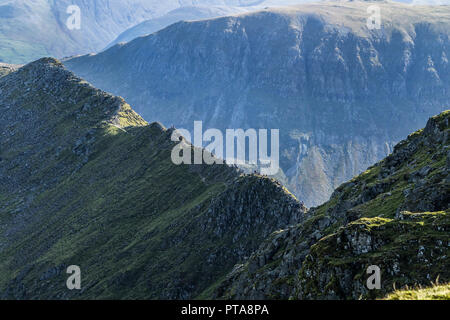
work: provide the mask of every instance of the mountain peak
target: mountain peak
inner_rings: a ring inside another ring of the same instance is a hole
[[[122,99],[96,89],[64,68],[57,60],[45,58],[28,65],[0,79],[0,199],[2,204],[0,208],[0,270],[16,270],[0,280],[0,297],[35,298],[39,296],[50,298],[116,298],[128,296],[138,298],[194,298],[210,287],[239,261],[256,249],[261,241],[274,230],[302,221],[307,210],[279,184],[268,178],[242,175],[234,168],[224,165],[175,165],[170,156],[176,143],[170,140],[171,132],[158,123],[147,124]],[[64,267],[74,263],[85,267],[87,277],[83,280],[90,289],[83,293],[67,291],[59,285]],[[43,279],[45,289],[35,287],[36,279]],[[122,266],[134,261],[131,269],[124,271]],[[59,255],[62,243],[68,255]],[[110,266],[114,269],[105,273],[105,266]],[[103,281],[108,282],[108,290],[104,290]],[[23,277],[13,278],[22,273]]]
[[[112,95],[94,87],[65,68],[61,62],[55,58],[45,57],[21,67],[2,79],[0,83],[0,89],[10,93],[14,92],[18,94],[13,101],[18,109],[32,101],[36,101],[37,98],[41,99],[45,96],[46,101],[42,101],[42,104],[35,104],[29,107],[38,113],[48,113],[51,109],[54,114],[66,113],[75,118],[71,125],[80,126],[83,122],[88,123],[92,126],[104,122],[123,128],[130,126],[140,126],[148,124],[138,114],[134,112],[122,97]],[[47,121],[62,120],[48,115]],[[20,96],[18,92],[24,92]]]
[[[53,57],[44,57],[28,64],[27,66],[30,67],[36,65],[50,65],[61,66],[62,68],[62,63],[57,59]]]

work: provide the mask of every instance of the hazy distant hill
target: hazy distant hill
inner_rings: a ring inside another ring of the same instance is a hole
[[[145,119],[191,129],[194,120],[203,120],[206,127],[225,128],[279,128],[281,133],[281,162],[286,184],[292,192],[309,206],[320,204],[327,200],[335,188],[390,153],[395,143],[410,132],[422,127],[428,117],[447,109],[450,102],[450,67],[448,61],[450,54],[450,6],[422,7],[376,1],[382,11],[382,30],[368,30],[367,23],[369,1],[343,3],[313,4],[281,9],[262,10],[258,12],[194,22],[179,22],[159,32],[110,49],[100,54],[80,57],[64,62],[68,67],[98,87],[126,98]]]
[[[197,20],[235,14],[240,12],[251,11],[255,11],[259,9],[265,8],[296,5],[301,3],[320,2],[321,0],[267,0],[263,1],[250,1],[248,6],[230,6],[226,7],[222,6],[213,6],[203,7],[199,6],[193,7],[182,7],[174,10],[161,17],[150,19],[143,22],[127,30],[118,36],[114,41],[110,43],[106,49],[111,47],[116,44],[123,42],[128,42],[138,37],[144,36],[160,30],[176,22],[184,20]],[[443,4],[447,1],[450,5],[450,0],[427,0],[420,1],[406,0],[395,0],[393,1],[415,4]]]
[[[242,1],[234,5],[236,6],[214,6],[216,5],[202,6],[182,7],[174,10],[160,17],[147,20],[127,30],[118,36],[113,42],[109,44],[107,48],[109,48],[116,44],[123,42],[128,42],[138,37],[144,36],[160,30],[174,23],[185,20],[198,20],[242,13],[249,11],[256,11],[264,8],[295,5],[302,3],[314,2],[316,0],[267,0],[253,1]]]
[[[238,12],[237,6],[244,10],[301,3],[312,0],[163,0],[56,0],[0,0],[0,62],[13,63],[27,63],[44,56],[64,57],[102,51],[109,44],[121,34],[126,31],[124,39],[129,40],[132,35],[141,36],[154,31],[176,21],[197,18],[198,14],[188,10],[185,17],[179,12],[175,14],[171,11],[184,7],[211,8],[216,14],[209,13],[208,17],[220,15],[225,11]],[[66,11],[70,5],[76,5],[80,8],[81,30],[68,30],[67,21],[71,14]],[[145,21],[144,25],[126,32],[129,28],[133,27]],[[220,6],[224,10],[217,10]]]
[[[145,21],[127,30],[118,36],[112,43],[108,45],[108,48],[122,42],[128,42],[136,38],[156,32],[174,23],[184,20],[196,20],[231,15],[237,13],[241,13],[246,11],[249,7],[234,7],[212,6],[210,7],[184,7],[176,9],[163,16]]]
[[[146,20],[162,16],[175,9],[185,6],[245,6],[249,3],[260,3],[264,1],[228,0],[163,0],[54,0],[0,0],[0,62],[15,63],[27,63],[44,56],[49,55],[59,57],[69,56],[101,51],[122,32]],[[67,10],[70,5],[77,5],[81,12],[81,30],[69,30],[66,22],[70,15]]]

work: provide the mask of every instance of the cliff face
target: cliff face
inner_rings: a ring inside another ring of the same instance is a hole
[[[172,132],[157,123],[148,124],[122,99],[96,89],[64,68],[59,61],[45,58],[0,78],[0,298],[7,299],[177,299],[194,298],[207,291],[236,264],[254,251],[265,237],[275,230],[303,220],[307,210],[278,183],[269,178],[243,175],[226,165],[204,166],[173,165],[170,154],[175,144],[170,139]],[[71,265],[80,266],[82,273],[82,291],[71,291],[64,287],[67,279],[66,268]]]
[[[279,231],[271,235],[249,259],[245,264],[238,265],[216,291],[216,295],[228,298],[244,298],[261,299],[274,298],[289,299],[353,299],[382,297],[396,288],[422,286],[427,286],[439,279],[440,284],[449,282],[450,246],[450,178],[449,126],[450,110],[430,119],[425,129],[414,133],[396,146],[392,154],[359,176],[339,187],[334,193],[330,201],[322,206],[310,210],[308,219],[302,224]],[[377,265],[381,270],[381,290],[371,290],[366,287],[367,267]]]
[[[378,2],[382,13],[382,30],[368,30],[366,25],[368,1],[336,4],[312,4],[283,9],[271,9],[249,14],[202,21],[177,23],[157,33],[108,50],[101,54],[76,58],[65,62],[68,67],[100,88],[125,97],[145,119],[191,129],[194,120],[204,120],[204,126],[222,129],[231,128],[279,128],[281,136],[281,154],[282,180],[295,195],[309,206],[321,204],[327,200],[335,188],[389,154],[394,144],[407,134],[424,126],[425,119],[446,109],[450,101],[450,71],[448,61],[450,54],[450,13],[448,7],[424,7]]]

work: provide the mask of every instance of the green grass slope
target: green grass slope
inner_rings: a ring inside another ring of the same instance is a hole
[[[257,247],[264,237],[277,229],[302,220],[306,209],[279,184],[268,178],[242,175],[234,169],[225,165],[207,166],[173,165],[170,155],[174,144],[170,139],[172,131],[156,123],[148,124],[121,99],[96,89],[64,68],[57,60],[45,58],[28,65],[0,79],[0,184],[0,299],[175,299],[195,298],[211,287]],[[77,264],[82,270],[82,291],[69,291],[66,286],[66,267]]]
[[[385,298],[387,300],[450,300],[450,285],[448,284],[446,285],[437,285],[427,288],[414,289],[406,290],[402,290],[396,291]]]
[[[308,219],[300,225],[282,230],[271,235],[251,257],[246,263],[237,266],[216,291],[214,295],[230,298],[335,299],[366,299],[382,297],[396,288],[426,286],[438,279],[445,283],[450,280],[450,232],[449,130],[450,110],[428,120],[426,128],[414,133],[395,147],[394,152],[382,161],[337,189],[328,203],[310,210]],[[367,267],[377,265],[381,270],[381,290],[367,290]]]

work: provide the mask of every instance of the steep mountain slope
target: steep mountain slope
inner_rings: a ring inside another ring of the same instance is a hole
[[[271,235],[249,259],[245,264],[236,266],[234,270],[216,291],[216,295],[231,298],[357,299],[381,297],[396,288],[426,286],[438,279],[442,283],[449,283],[450,277],[450,173],[450,110],[430,119],[425,129],[414,133],[396,146],[392,154],[359,176],[344,184],[335,191],[330,201],[320,207],[310,210],[308,219],[302,224],[282,230]],[[369,291],[366,286],[367,275],[366,270],[371,264],[381,268],[381,290]]]
[[[26,299],[175,298],[193,298],[208,290],[237,264],[256,249],[263,238],[275,230],[303,220],[306,209],[280,185],[268,178],[242,175],[233,168],[224,165],[206,166],[175,166],[171,160],[171,152],[175,144],[170,138],[172,133],[157,123],[148,124],[121,99],[96,89],[63,68],[60,62],[47,58],[27,65],[0,79],[0,298]],[[71,291],[66,288],[66,268],[71,265],[79,265],[82,273],[82,291]]]
[[[367,9],[371,2],[350,2],[305,5],[289,8],[264,10],[259,12],[195,22],[180,22],[152,35],[137,39],[125,45],[116,46],[100,54],[80,57],[64,62],[68,67],[98,87],[125,97],[144,118],[160,121],[164,124],[191,129],[195,120],[203,120],[205,128],[279,128],[281,136],[281,165],[287,187],[310,207],[327,201],[335,188],[390,153],[394,144],[411,132],[424,126],[427,118],[444,110],[450,104],[450,72],[448,60],[450,53],[450,6],[423,7],[377,1],[382,11],[382,30],[369,30],[366,25],[368,16]]]

